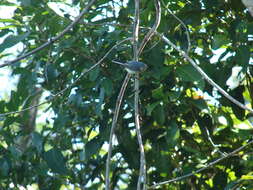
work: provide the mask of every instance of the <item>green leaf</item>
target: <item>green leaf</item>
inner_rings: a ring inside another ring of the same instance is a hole
[[[8,29],[2,29],[0,28],[1,29],[0,33],[0,37],[2,37],[10,32],[10,30]]]
[[[236,88],[230,92],[230,95],[234,96],[232,97],[234,98],[240,102],[244,104],[245,100],[244,99],[243,93],[244,91],[244,87],[242,86],[240,86]],[[246,114],[245,110],[234,104],[230,102],[230,106],[232,107],[233,112],[238,119],[243,120],[244,120],[246,115],[244,114]]]
[[[212,49],[216,50],[217,49],[222,47],[223,46],[227,45],[230,41],[227,36],[222,34],[217,34],[219,35],[215,35],[213,38],[212,45]]]
[[[14,146],[9,146],[8,148],[11,153],[11,154],[13,157],[14,158],[17,160],[20,159],[21,155],[22,157],[22,153]]]
[[[214,187],[214,189],[223,189],[223,186],[224,188],[227,184],[227,173],[222,171],[218,171],[215,175],[213,179]]]
[[[177,143],[180,136],[180,131],[176,123],[174,122],[172,122],[167,129],[166,134],[166,140],[170,148],[173,148]]]
[[[4,158],[1,158],[0,161],[0,177],[2,175],[3,176],[7,176],[10,170],[10,165],[8,161]]]
[[[101,84],[102,87],[103,85],[106,94],[109,95],[111,95],[113,91],[113,85],[112,81],[108,79],[104,79]]]
[[[169,76],[167,75],[171,72],[172,68],[173,67],[165,66],[156,66],[153,71],[152,74],[153,77],[158,80],[164,79],[164,78]]]
[[[5,106],[5,102],[6,101],[2,100],[0,102],[0,113],[3,113],[4,111]]]
[[[10,117],[6,117],[6,119],[4,121],[4,126],[3,124],[4,127],[9,126],[15,122],[17,121],[17,117],[9,116]]]
[[[155,107],[161,103],[159,102],[154,102],[156,103],[148,104],[146,107],[147,111],[147,115],[150,116],[151,116],[151,114]]]
[[[52,171],[53,172],[60,174],[65,175],[68,173],[68,169],[67,171],[65,160],[60,150],[56,148],[53,148],[48,151],[44,153],[43,157],[49,167]]]
[[[103,102],[104,104],[105,91],[103,87],[101,88],[100,89],[99,98],[99,102],[100,103],[96,104],[96,108],[95,111],[98,116],[102,118],[102,113],[101,115],[102,107]]]
[[[0,53],[4,51],[4,50],[13,46],[25,39],[30,33],[31,32],[28,32],[23,34],[15,36],[14,35],[10,35],[4,40],[2,44],[0,44]]]
[[[169,98],[171,102],[172,100],[172,102],[177,100],[180,96],[181,95],[181,91],[179,90],[175,91],[170,91],[169,94]]]
[[[225,190],[231,190],[235,189],[235,186],[236,188],[241,181],[242,183],[242,180],[235,180],[237,181],[233,181],[229,183],[228,183],[224,189]]]
[[[46,80],[49,80],[46,82],[50,82],[56,78],[59,74],[58,70],[57,70],[53,64],[50,63],[46,65],[45,73],[46,77],[45,76]]]
[[[152,97],[154,97],[156,99],[163,99],[164,97],[163,88],[162,84],[161,86],[153,90],[152,91]]]
[[[17,5],[17,4],[6,1],[1,1],[0,4],[2,6],[12,6],[16,7]]]
[[[248,66],[250,58],[250,47],[243,45],[242,45],[237,48],[235,58],[237,64],[238,62],[238,64],[243,66],[246,67]]]
[[[246,175],[242,175],[241,179],[244,180],[253,180],[253,175],[252,174],[248,174]]]
[[[85,148],[85,155],[86,161],[95,154],[97,154],[97,153],[100,149],[101,146],[100,139],[96,137],[94,138],[88,142],[86,143]]]
[[[186,65],[181,65],[181,66],[177,68],[176,72],[179,77],[180,77],[180,79],[186,82],[191,82],[195,85],[200,89],[203,90],[205,85],[205,83],[202,77],[194,67],[188,64]]]
[[[98,67],[97,67],[90,72],[89,73],[89,78],[91,81],[95,81],[99,75],[99,71],[100,72]]]
[[[21,0],[21,6],[30,6],[31,4],[31,0]]]
[[[32,136],[32,145],[35,146],[38,152],[41,153],[43,149],[43,140],[42,136],[38,133],[37,132],[33,132],[31,136]]]
[[[165,116],[164,107],[160,105],[157,105],[153,113],[154,115],[154,119],[161,125],[163,125],[165,121]]]
[[[57,116],[54,120],[54,121],[53,125],[55,129],[63,129],[65,126],[69,118],[68,114],[65,114],[67,113],[63,110],[61,110],[57,115]]]
[[[213,135],[213,131],[215,127],[213,126],[213,122],[211,116],[207,114],[202,115],[204,116],[198,116],[197,121],[198,124],[202,134],[205,138],[206,140],[209,138],[208,131],[211,137]]]
[[[206,109],[207,109],[207,105],[205,100],[201,99],[196,99],[198,100],[192,100],[192,104],[201,110]]]
[[[81,107],[82,103],[82,97],[80,93],[75,93],[77,94],[71,94],[69,98],[68,99],[68,104],[71,106],[77,107]]]

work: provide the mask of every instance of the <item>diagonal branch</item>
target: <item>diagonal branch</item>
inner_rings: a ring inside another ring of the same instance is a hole
[[[38,107],[47,103],[51,101],[55,98],[60,96],[61,95],[67,90],[69,89],[85,75],[96,67],[101,64],[106,57],[112,52],[112,50],[119,46],[121,44],[127,41],[133,39],[131,38],[127,38],[115,44],[100,60],[95,64],[81,74],[73,83],[66,87],[62,90],[53,95],[47,100],[39,104],[22,109],[23,110],[8,112],[9,113],[4,113],[0,114],[0,117],[7,116],[7,115],[21,113],[28,110]]]
[[[193,59],[189,57],[189,55],[185,52],[183,51],[174,44],[167,38],[163,35],[162,34],[158,34],[164,42],[170,45],[171,46],[182,55],[185,59],[189,61],[193,67],[197,70],[206,81],[215,88],[223,95],[232,102],[238,106],[245,110],[247,110],[252,113],[253,113],[253,109],[249,108],[240,102],[235,99],[231,96],[217,84],[197,65]]]
[[[156,15],[156,20],[153,26],[145,36],[142,42],[138,51],[138,55],[139,57],[142,52],[147,43],[155,33],[160,23],[161,17],[161,10],[160,1],[158,0],[153,0],[155,1]]]
[[[0,65],[0,68],[14,64],[14,63],[23,59],[33,54],[34,54],[48,46],[56,41],[66,34],[73,26],[79,22],[84,15],[90,8],[95,2],[97,0],[91,0],[83,10],[75,19],[72,23],[71,23],[61,32],[55,37],[51,39],[47,42],[43,44],[39,47],[15,59],[10,61],[6,61],[5,63]]]
[[[153,185],[148,188],[150,189],[154,189],[162,185],[163,185],[174,182],[179,181],[184,179],[195,175],[196,174],[201,172],[223,160],[228,158],[234,155],[244,149],[245,147],[250,145],[253,144],[253,140],[250,141],[246,144],[236,149],[228,154],[226,154],[226,155],[219,158],[211,162],[204,167],[192,172],[182,176],[174,178],[173,179],[158,183]]]
[[[125,78],[124,82],[123,83],[117,99],[116,104],[115,110],[113,118],[112,125],[110,132],[109,143],[108,151],[106,163],[106,176],[105,181],[106,185],[105,189],[108,190],[110,190],[110,166],[112,150],[112,143],[117,122],[119,113],[119,111],[122,101],[124,94],[125,91],[130,78],[131,77],[129,73],[128,73]]]

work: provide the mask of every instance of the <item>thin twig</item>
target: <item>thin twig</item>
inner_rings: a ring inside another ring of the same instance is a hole
[[[140,189],[146,190],[146,165],[145,156],[144,147],[141,134],[139,118],[139,109],[138,105],[139,99],[139,74],[135,74],[135,83],[134,87],[135,95],[134,107],[135,111],[135,120],[136,132],[139,146],[140,152],[140,168],[137,186],[137,190],[142,190]],[[140,2],[139,0],[135,0],[135,13],[134,18],[133,37],[133,59],[134,61],[138,61],[139,52],[138,49],[139,26],[140,20],[139,16],[140,12],[140,8],[139,6]],[[142,189],[141,187],[142,184]]]
[[[153,0],[155,1],[156,15],[156,20],[153,26],[145,36],[143,40],[142,41],[142,42],[138,51],[138,55],[139,57],[142,52],[144,48],[148,42],[155,33],[160,23],[161,17],[161,10],[160,1],[158,0]]]
[[[191,48],[191,42],[188,28],[183,21],[179,18],[168,8],[166,6],[163,0],[162,1],[162,3],[163,5],[172,16],[181,23],[184,28],[185,28],[186,34],[188,45],[187,49],[187,53],[188,55]]]
[[[112,50],[119,46],[121,44],[127,41],[133,39],[131,38],[127,38],[115,44],[100,60],[95,64],[85,71],[81,73],[81,74],[73,83],[66,87],[62,90],[53,95],[47,100],[37,105],[31,106],[18,111],[14,111],[6,113],[4,113],[0,114],[0,117],[6,116],[12,114],[20,113],[33,108],[38,107],[51,101],[56,97],[57,97],[62,94],[67,90],[69,89],[78,81],[85,75],[96,67],[101,64],[104,59],[110,54]]]
[[[173,179],[158,183],[153,185],[148,188],[150,189],[155,189],[155,188],[160,186],[163,185],[174,182],[179,181],[184,179],[195,175],[196,174],[201,172],[223,160],[234,155],[239,152],[247,146],[248,146],[253,143],[253,140],[250,141],[246,144],[238,148],[224,156],[219,158],[212,162],[211,162],[204,167],[192,172],[182,176],[174,178]]]
[[[107,25],[116,26],[124,27],[128,27],[129,28],[134,26],[130,24],[131,25],[123,24],[115,23],[111,22],[97,23],[86,22],[84,21],[80,21],[80,23],[88,26],[103,26]],[[139,29],[146,30],[150,30],[151,28],[152,27],[143,26],[139,26]]]
[[[129,81],[131,75],[128,73],[126,76],[121,88],[120,92],[117,99],[116,104],[115,110],[113,118],[112,125],[110,132],[109,143],[108,151],[106,163],[106,176],[105,181],[106,185],[105,189],[108,190],[110,190],[110,166],[112,150],[112,143],[117,122],[119,113],[119,110],[121,105],[125,90]]]
[[[215,88],[228,99],[235,104],[245,110],[247,110],[252,113],[253,113],[253,109],[249,108],[240,102],[235,99],[231,96],[217,84],[197,65],[193,59],[189,57],[189,55],[185,52],[183,51],[174,44],[167,38],[164,35],[156,33],[161,37],[161,38],[164,42],[170,45],[181,54],[182,54],[183,57],[190,62],[192,66],[196,69],[207,82]]]
[[[226,156],[224,155],[228,154],[223,152],[218,148],[222,145],[218,145],[214,143],[211,137],[209,130],[208,130],[206,126],[205,128],[209,142],[210,142],[214,149],[215,150],[221,154],[222,156]]]
[[[135,121],[137,137],[140,151],[140,169],[138,181],[137,190],[140,190],[141,188],[141,184],[143,184],[143,190],[146,190],[147,187],[146,182],[146,164],[144,148],[141,132],[139,118],[139,108],[138,104],[139,100],[139,79],[135,79],[135,89],[134,87],[135,93],[135,104],[134,109],[135,107]],[[136,77],[139,77],[139,74],[136,74]]]
[[[69,24],[66,28],[55,37],[51,39],[37,48],[15,59],[10,61],[6,61],[5,63],[0,65],[0,68],[14,64],[14,63],[23,59],[31,55],[36,53],[41,50],[53,43],[57,40],[61,38],[63,36],[76,24],[77,24],[84,15],[90,8],[94,3],[97,0],[91,0],[79,15],[75,18],[73,22]]]
[[[138,61],[138,46],[139,30],[139,25],[140,21],[139,14],[139,2],[140,4],[139,0],[135,0],[135,14],[134,18],[133,33],[133,60]]]
[[[51,101],[52,99],[51,97],[50,99],[43,102],[39,104],[32,106],[22,109],[23,110],[9,112],[0,114],[0,117],[3,117],[9,115],[18,113],[22,113],[23,112],[34,108],[39,107]]]

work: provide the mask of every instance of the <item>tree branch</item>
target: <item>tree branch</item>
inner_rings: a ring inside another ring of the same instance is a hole
[[[51,39],[47,42],[43,44],[39,47],[13,60],[9,61],[5,61],[5,63],[0,65],[0,68],[14,64],[14,63],[23,59],[33,54],[34,54],[48,46],[56,41],[66,34],[75,24],[77,24],[84,15],[90,8],[95,2],[97,0],[91,0],[83,10],[75,19],[72,23],[71,23],[61,32],[55,37]]]
[[[128,83],[131,76],[129,73],[126,76],[121,88],[120,92],[117,99],[116,104],[115,110],[113,118],[112,125],[110,132],[109,143],[108,151],[106,163],[106,176],[105,181],[106,183],[105,188],[106,190],[110,190],[110,165],[112,150],[112,143],[117,122],[119,113],[119,111],[122,101],[124,94],[125,91]]]
[[[138,55],[139,57],[142,52],[147,43],[155,33],[160,23],[161,17],[161,10],[160,1],[158,0],[153,0],[155,1],[156,15],[156,20],[153,26],[145,36],[142,42],[138,51]]]
[[[62,90],[51,96],[51,98],[39,104],[22,109],[23,110],[8,112],[9,113],[4,113],[0,114],[0,117],[6,116],[12,114],[21,113],[28,110],[38,107],[47,103],[51,101],[55,98],[61,95],[67,90],[69,89],[85,75],[96,67],[101,64],[104,59],[110,54],[112,50],[119,46],[121,44],[127,41],[133,39],[131,38],[127,38],[115,44],[100,60],[95,64],[81,74],[73,83],[66,87]]]
[[[204,167],[192,172],[182,176],[174,178],[173,179],[158,183],[153,185],[148,188],[150,189],[154,189],[162,185],[163,185],[174,182],[182,180],[189,177],[193,176],[198,173],[199,173],[208,168],[212,166],[225,159],[234,155],[242,150],[247,146],[248,146],[253,143],[253,140],[250,141],[246,144],[238,148],[224,156],[219,158],[212,162],[211,162]]]
[[[167,38],[164,35],[160,34],[157,33],[165,43],[169,44],[171,46],[182,55],[185,59],[189,61],[193,67],[197,70],[206,81],[215,88],[223,95],[232,102],[243,109],[248,111],[252,113],[253,113],[253,109],[247,107],[243,104],[235,99],[231,96],[217,84],[197,65],[193,59],[191,59],[187,53],[183,51],[174,44]]]

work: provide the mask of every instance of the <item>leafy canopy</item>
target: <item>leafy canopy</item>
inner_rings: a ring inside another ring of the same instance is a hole
[[[109,1],[101,0],[96,2],[78,23],[64,36],[46,48],[10,66],[13,77],[18,76],[17,84],[8,97],[1,97],[0,106],[0,113],[16,111],[36,104],[46,98],[52,101],[38,108],[37,112],[32,109],[19,114],[12,114],[0,117],[0,189],[17,189],[21,186],[33,185],[39,189],[81,188],[90,189],[103,189],[108,139],[117,97],[126,72],[120,66],[113,64],[111,60],[127,61],[132,59],[132,50],[131,43],[127,41],[113,50],[100,65],[83,77],[60,96],[52,99],[50,97],[73,83],[80,75],[103,57],[117,42],[132,36],[134,1]],[[220,152],[228,153],[246,143],[251,138],[252,115],[218,94],[178,52],[154,36],[141,54],[140,60],[148,65],[148,70],[140,77],[140,105],[141,127],[145,149],[147,168],[148,184],[156,183],[189,173],[222,156]],[[239,0],[220,1],[216,0],[189,1],[185,0],[164,0],[164,4],[180,18],[189,29],[191,42],[190,57],[217,83],[239,101],[252,107],[253,91],[252,47],[253,19]],[[88,1],[73,0],[70,4],[63,1],[18,0],[15,4],[5,0],[0,2],[0,8],[16,7],[13,17],[6,19],[0,19],[1,24],[0,37],[4,39],[0,45],[0,60],[11,60],[18,53],[8,50],[18,44],[22,44],[22,54],[30,51],[48,41],[65,29],[73,20],[70,9],[84,7]],[[138,178],[139,162],[139,152],[134,125],[133,85],[128,85],[120,113],[116,131],[117,141],[113,148],[111,173],[112,189],[135,189]],[[248,147],[236,155],[185,180],[165,185],[162,189],[232,189],[236,187],[243,189],[253,188],[252,181],[253,160],[251,147]],[[188,46],[185,28],[163,6],[161,22],[157,32],[162,33],[183,50],[187,50]],[[150,0],[141,0],[140,23],[142,27],[139,36],[141,41],[155,20],[155,11],[154,2]],[[226,81],[231,77],[232,69],[239,66],[241,79],[232,78],[239,83],[235,88],[229,90]],[[65,4],[69,9],[60,9],[62,16],[49,7],[50,2]],[[224,50],[218,57],[213,50]],[[212,142],[220,146],[215,147]]]

